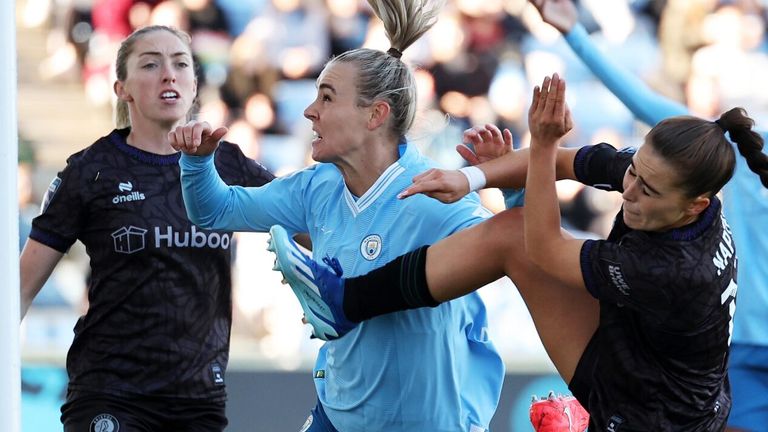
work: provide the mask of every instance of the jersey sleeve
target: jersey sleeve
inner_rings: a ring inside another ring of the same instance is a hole
[[[658,246],[648,242],[646,234],[635,232],[624,237],[620,243],[601,240],[588,240],[582,245],[580,261],[585,286],[592,296],[599,300],[625,306],[643,313],[650,318],[654,318],[660,322],[666,319],[673,306],[672,299],[665,287],[672,276],[665,258],[658,253]]]
[[[280,224],[295,232],[307,232],[307,225],[305,217],[306,211],[304,198],[308,182],[312,179],[309,170],[303,170],[258,187],[228,186],[221,178],[214,167],[213,156],[195,156],[183,155],[180,159],[182,192],[187,213],[192,222],[204,228],[210,229],[265,232],[273,225]]]
[[[582,25],[576,24],[564,38],[575,53],[585,64],[628,109],[639,119],[647,124],[652,126],[664,119],[672,116],[685,115],[689,113],[685,106],[660,95],[649,88],[647,84],[634,74],[609,61],[603,53],[598,50]]]
[[[276,177],[262,165],[256,161],[246,156],[238,145],[224,141],[220,145],[220,149],[225,151],[218,151],[216,155],[216,165],[219,173],[223,175],[223,173],[236,174],[236,178],[230,180],[225,178],[225,182],[230,185],[251,186],[261,186],[269,182]]]
[[[630,165],[636,149],[629,147],[618,151],[609,144],[602,143],[595,145],[581,147],[574,158],[574,169],[577,180],[586,185],[609,191],[623,191],[623,179],[626,171]]]
[[[57,174],[50,184],[43,197],[40,215],[33,219],[29,237],[64,254],[79,237],[85,223],[86,214],[82,197],[80,192],[84,186],[81,180],[83,175],[82,170],[76,159],[70,158],[65,169]]]

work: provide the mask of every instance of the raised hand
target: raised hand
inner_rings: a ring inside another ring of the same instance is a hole
[[[487,124],[484,126],[478,126],[465,130],[463,134],[463,144],[456,147],[457,152],[471,165],[476,165],[499,157],[512,151],[512,134],[506,127],[503,132],[496,126],[492,124]],[[474,149],[469,148],[466,144],[471,144]]]
[[[452,203],[457,201],[470,192],[469,185],[466,176],[457,170],[431,169],[412,178],[414,183],[398,195],[398,198],[406,198],[413,195],[421,193],[444,203]]]
[[[550,24],[563,34],[567,34],[571,30],[578,20],[578,12],[576,7],[572,0],[529,0],[533,4],[539,12],[544,22]]]
[[[212,154],[216,149],[220,140],[229,130],[225,127],[220,127],[214,130],[211,125],[206,122],[192,120],[185,125],[177,127],[168,133],[170,144],[175,150],[178,150],[190,155],[204,156]]]
[[[538,146],[543,147],[556,146],[564,135],[572,129],[573,125],[569,109],[565,100],[566,83],[555,73],[551,78],[548,76],[544,78],[542,85],[534,88],[533,97],[528,117],[531,136],[531,147]]]

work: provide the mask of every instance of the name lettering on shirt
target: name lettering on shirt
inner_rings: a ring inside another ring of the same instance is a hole
[[[625,296],[629,296],[630,292],[630,287],[626,282],[622,272],[620,266],[616,264],[609,264],[608,267],[609,275],[614,286]]]
[[[722,214],[721,218],[723,226],[722,239],[717,250],[715,252],[713,259],[713,263],[717,269],[717,275],[720,276],[723,270],[725,270],[729,263],[731,258],[735,256],[735,249],[733,244],[733,240],[730,228]]]

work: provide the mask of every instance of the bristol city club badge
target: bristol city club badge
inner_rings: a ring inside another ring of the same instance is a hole
[[[90,425],[90,432],[119,432],[119,423],[113,415],[109,414],[100,414],[93,419]]]

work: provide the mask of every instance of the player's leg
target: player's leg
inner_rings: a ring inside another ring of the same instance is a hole
[[[435,300],[443,301],[458,297],[474,290],[506,274],[511,278],[526,304],[543,344],[555,366],[565,381],[569,382],[585,348],[596,331],[599,317],[599,303],[585,290],[577,290],[563,285],[549,276],[527,259],[524,246],[522,209],[511,209],[496,215],[487,221],[453,235],[429,247],[427,253],[426,274],[429,290]]]
[[[599,305],[585,290],[569,289],[551,278],[527,259],[524,248],[522,210],[512,209],[501,213],[480,224],[452,235],[429,247],[423,247],[403,255],[365,275],[347,279],[342,278],[332,259],[324,259],[334,270],[305,256],[281,227],[272,227],[270,247],[277,255],[276,267],[290,284],[299,299],[316,336],[324,339],[343,336],[357,322],[387,313],[428,306],[463,296],[507,274],[514,282],[526,303],[545,348],[562,377],[568,382],[585,347],[597,328]]]

